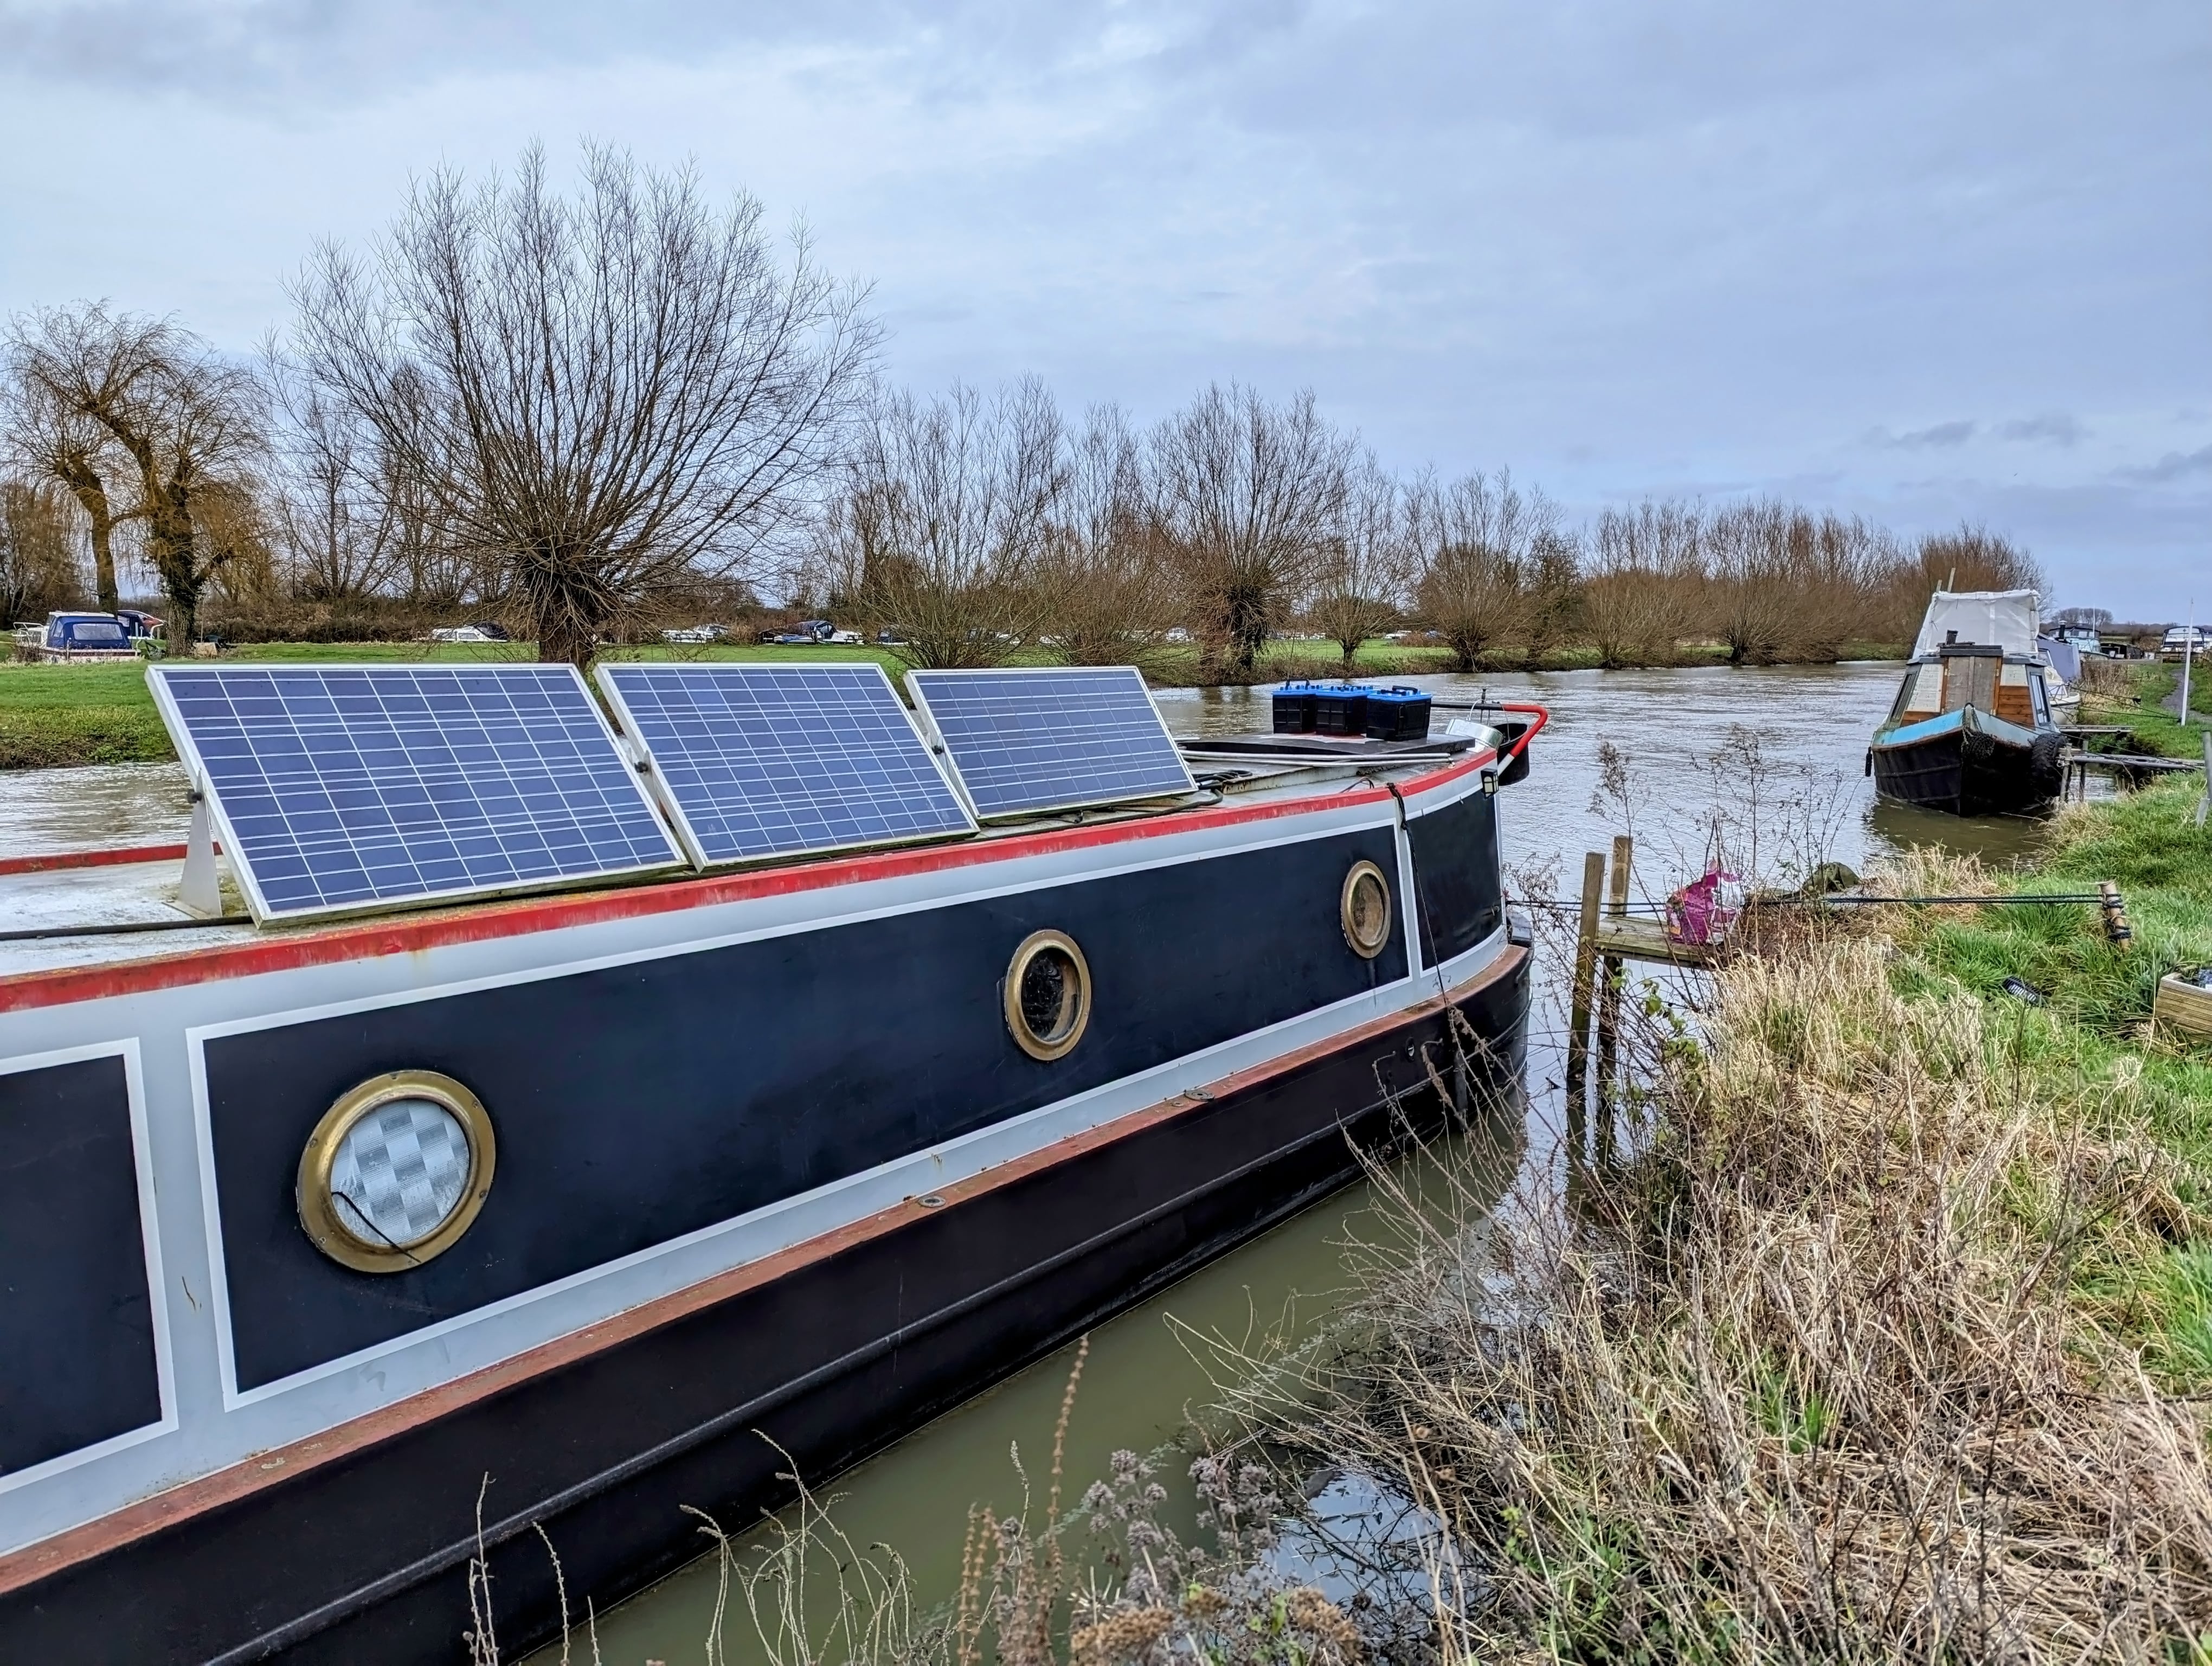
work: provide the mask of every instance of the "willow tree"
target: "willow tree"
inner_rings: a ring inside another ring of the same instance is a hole
[[[110,541],[114,526],[127,520],[138,521],[143,551],[163,585],[173,637],[190,640],[202,596],[234,553],[231,545],[207,535],[208,518],[235,498],[263,451],[260,389],[252,374],[171,320],[137,317],[94,304],[42,311],[15,320],[9,339],[13,449],[68,488],[89,520],[101,605],[114,605],[116,584]]]
[[[1155,430],[1151,452],[1155,516],[1181,581],[1187,608],[1211,658],[1231,675],[1251,676],[1268,637],[1308,596],[1328,556],[1345,499],[1354,443],[1322,418],[1311,392],[1303,391],[1279,407],[1249,388],[1212,386]]]
[[[1307,611],[1312,623],[1340,648],[1345,675],[1352,675],[1358,649],[1364,642],[1391,628],[1401,617],[1407,588],[1415,573],[1416,547],[1409,496],[1370,454],[1349,471],[1337,521],[1318,562]]]
[[[429,495],[431,519],[533,621],[540,659],[587,664],[599,640],[668,593],[745,569],[795,518],[811,484],[839,457],[855,400],[866,386],[878,332],[861,310],[865,292],[821,272],[800,235],[786,258],[763,228],[761,204],[743,193],[719,211],[708,205],[693,173],[656,173],[610,148],[586,149],[580,191],[571,199],[554,189],[541,149],[531,148],[513,178],[473,185],[448,170],[418,185],[369,260],[325,245],[296,287],[298,354],[311,377],[373,430],[392,476]]]
[[[1550,604],[1560,544],[1559,511],[1539,489],[1524,493],[1503,468],[1492,477],[1475,472],[1441,487],[1431,477],[1417,482],[1409,493],[1408,516],[1421,565],[1415,593],[1419,617],[1450,644],[1459,669],[1473,670],[1504,640],[1528,641],[1541,631],[1540,611]]]
[[[1039,578],[1040,558],[1069,482],[1068,445],[1062,416],[1042,383],[1030,378],[988,397],[972,386],[956,385],[942,396],[924,399],[901,392],[875,400],[817,535],[819,575],[866,624],[893,634],[898,656],[920,667],[970,667],[999,664],[1040,633],[1048,595]]]

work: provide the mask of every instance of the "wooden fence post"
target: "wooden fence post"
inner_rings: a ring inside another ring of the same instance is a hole
[[[1595,963],[1598,915],[1604,885],[1606,859],[1601,852],[1586,853],[1571,990],[1568,1064],[1570,1112],[1579,1116],[1581,1089],[1585,1069]]]

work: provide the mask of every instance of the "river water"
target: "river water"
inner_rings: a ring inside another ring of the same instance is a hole
[[[1828,858],[1856,866],[1912,842],[1942,843],[2002,865],[2033,851],[2039,825],[2027,820],[1970,824],[1875,803],[1862,768],[1866,741],[1895,694],[1899,668],[1887,664],[1735,670],[1726,668],[1410,678],[1443,700],[1502,699],[1543,703],[1553,718],[1534,746],[1533,775],[1500,796],[1506,859],[1522,889],[1573,893],[1584,851],[1606,849],[1617,831],[1637,837],[1636,895],[1650,901],[1700,871],[1715,842],[1739,866],[1756,838],[1761,872],[1777,873]],[[1117,1449],[1166,1453],[1212,1396],[1211,1373],[1238,1350],[1290,1345],[1323,1325],[1345,1293],[1344,1246],[1375,1224],[1369,1189],[1360,1185],[1313,1209],[1096,1332],[1068,1432],[1065,1468],[1076,1496]],[[976,1398],[823,1489],[837,1525],[854,1546],[890,1545],[906,1560],[921,1606],[945,1602],[957,1587],[962,1535],[972,1504],[1017,1510],[1023,1494],[1009,1448],[1041,1479],[1072,1357],[1066,1350]],[[187,821],[180,769],[148,764],[0,776],[0,854],[182,840]],[[717,1571],[709,1558],[597,1619],[598,1648],[608,1666],[702,1661],[715,1598]],[[1533,1040],[1526,1122],[1488,1133],[1501,1190],[1520,1166],[1548,1169],[1558,1151],[1555,1037]],[[1164,690],[1159,705],[1177,733],[1220,734],[1268,728],[1267,690]],[[730,1659],[757,1660],[741,1608],[724,1626]]]

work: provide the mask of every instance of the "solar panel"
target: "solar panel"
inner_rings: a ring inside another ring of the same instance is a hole
[[[257,918],[305,916],[498,892],[666,868],[684,860],[573,666],[504,665],[459,666],[155,666],[149,681],[185,762],[207,793],[240,885]]]
[[[645,749],[686,844],[702,865],[899,843],[975,832],[975,824],[933,761],[879,666],[866,662],[808,666],[603,664],[596,674],[629,734]]]
[[[913,672],[906,678],[927,722],[939,738],[959,781],[977,816],[983,819],[1104,804],[1194,791],[1195,786],[1138,672],[1128,667]]]

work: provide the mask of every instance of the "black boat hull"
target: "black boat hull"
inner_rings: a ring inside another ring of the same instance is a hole
[[[1920,723],[1875,741],[1869,756],[1878,795],[1889,800],[1966,818],[2027,812],[2045,807],[2057,798],[2063,784],[2063,736],[2055,729],[2029,729],[1987,717],[1968,708],[1945,727]]]
[[[154,1660],[429,1663],[465,1658],[468,1560],[477,1553],[478,1492],[501,1643],[510,1652],[550,1639],[557,1614],[553,1570],[534,1528],[542,1526],[560,1555],[571,1603],[605,1604],[658,1578],[702,1549],[692,1505],[738,1528],[788,1498],[787,1469],[822,1481],[1354,1179],[1359,1146],[1389,1140],[1398,1127],[1384,1085],[1426,1127],[1444,1120],[1420,1053],[1447,1038],[1446,1002],[1438,999],[1135,1114],[721,1278],[399,1407],[335,1456],[318,1439],[268,1456],[283,1484],[216,1498],[0,1598],[8,1658],[143,1663]],[[1449,998],[1487,1048],[1493,1083],[1517,1081],[1528,999],[1528,953],[1516,944]]]

